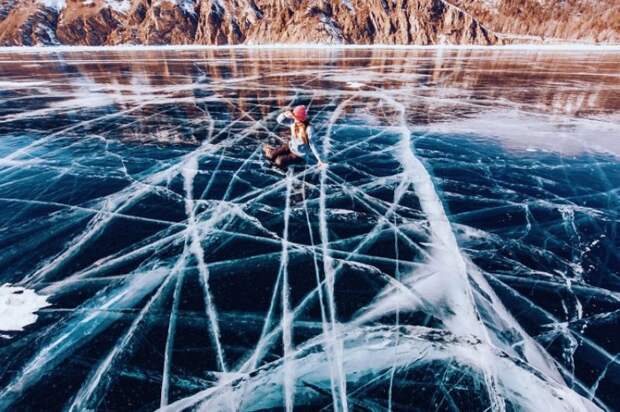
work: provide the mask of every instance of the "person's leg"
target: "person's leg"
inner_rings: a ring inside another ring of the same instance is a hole
[[[303,159],[291,153],[287,154],[283,154],[279,156],[275,157],[275,159],[274,163],[279,167],[280,167],[284,168],[293,163],[299,162],[299,161]]]
[[[276,148],[274,148],[266,145],[262,147],[265,155],[269,160],[273,160],[279,156],[283,155],[287,155],[291,152],[290,151],[288,144],[285,144],[281,146]]]
[[[267,144],[264,144],[262,148],[263,150],[264,156],[269,160],[273,160],[273,158],[272,153],[275,148]]]

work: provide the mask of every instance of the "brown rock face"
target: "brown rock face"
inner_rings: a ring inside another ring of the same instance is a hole
[[[405,44],[475,44],[484,45],[517,42],[541,42],[543,38],[603,42],[620,42],[620,4],[615,0],[601,0],[597,2],[586,0],[0,0],[0,45],[40,45],[57,43],[79,45],[149,44],[231,44],[250,43]]]
[[[144,44],[189,44],[193,43],[197,24],[196,15],[187,12],[171,2],[164,1],[150,7],[147,11],[146,16],[140,27],[139,43]]]
[[[55,32],[55,28],[58,20],[58,13],[55,9],[46,7],[37,0],[22,0],[18,1],[10,0],[4,0],[0,8],[0,41],[0,45],[9,46],[16,46],[21,45],[32,46],[56,44],[58,43]]]
[[[403,44],[434,44],[438,43],[461,44],[495,44],[499,40],[479,24],[475,19],[459,9],[441,0],[399,0],[395,1],[377,0],[354,1],[302,0],[275,1],[271,0],[230,1],[202,0],[196,42],[197,44],[260,43]]]
[[[473,15],[481,22],[498,33],[503,33],[505,38],[513,42],[523,42],[527,39],[522,36],[536,36],[540,39],[528,39],[532,41],[576,41],[610,43],[620,43],[620,2],[616,0],[504,0],[488,1],[450,0],[454,4],[458,5]]]
[[[182,9],[178,4],[168,1],[146,0],[134,1],[129,13],[122,19],[122,24],[112,35],[109,44],[145,44],[149,45],[160,44],[193,44],[197,24],[196,13],[193,9],[189,11]]]
[[[247,32],[257,23],[262,20],[263,14],[259,9],[253,0],[231,0],[227,1],[215,0],[200,0],[198,4],[199,13],[200,12],[196,34],[195,43],[219,45],[224,44],[237,44],[245,42],[247,38]]]
[[[94,1],[90,3],[85,3],[81,0],[69,0],[67,6],[61,12],[56,29],[57,37],[60,42],[64,44],[99,45],[103,45],[108,44],[108,37],[113,30],[121,25],[120,16],[102,0]]]

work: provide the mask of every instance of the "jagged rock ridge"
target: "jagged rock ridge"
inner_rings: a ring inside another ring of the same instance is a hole
[[[43,45],[58,44],[81,45],[158,44],[322,43],[333,44],[473,44],[488,45],[518,40],[539,41],[539,37],[526,38],[521,35],[543,36],[552,33],[554,38],[561,36],[592,41],[614,41],[619,38],[620,26],[583,25],[580,31],[552,30],[547,27],[565,20],[548,12],[544,21],[535,13],[530,13],[531,27],[522,21],[528,15],[512,0],[304,0],[0,0],[0,45]],[[585,0],[572,0],[562,6],[563,14],[572,7],[586,13]],[[612,5],[607,10],[606,18],[611,19],[620,8]],[[535,0],[527,0],[530,8],[543,7]],[[546,11],[556,0],[539,0],[546,4]],[[601,7],[590,8],[598,13]]]

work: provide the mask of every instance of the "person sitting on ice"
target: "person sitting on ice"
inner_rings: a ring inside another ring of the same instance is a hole
[[[291,136],[288,142],[279,147],[275,148],[268,145],[263,146],[265,157],[274,163],[279,167],[286,167],[290,164],[304,160],[310,150],[317,160],[320,168],[324,167],[325,163],[322,162],[312,141],[312,135],[313,131],[312,126],[310,126],[305,106],[299,105],[294,108],[293,111],[286,111],[280,114],[277,118],[277,123],[290,127],[291,132]]]

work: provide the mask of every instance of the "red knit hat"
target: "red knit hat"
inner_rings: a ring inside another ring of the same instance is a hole
[[[299,122],[304,122],[307,120],[307,116],[306,107],[303,105],[298,105],[300,106],[296,106],[293,110],[293,114],[296,120],[301,121]]]

